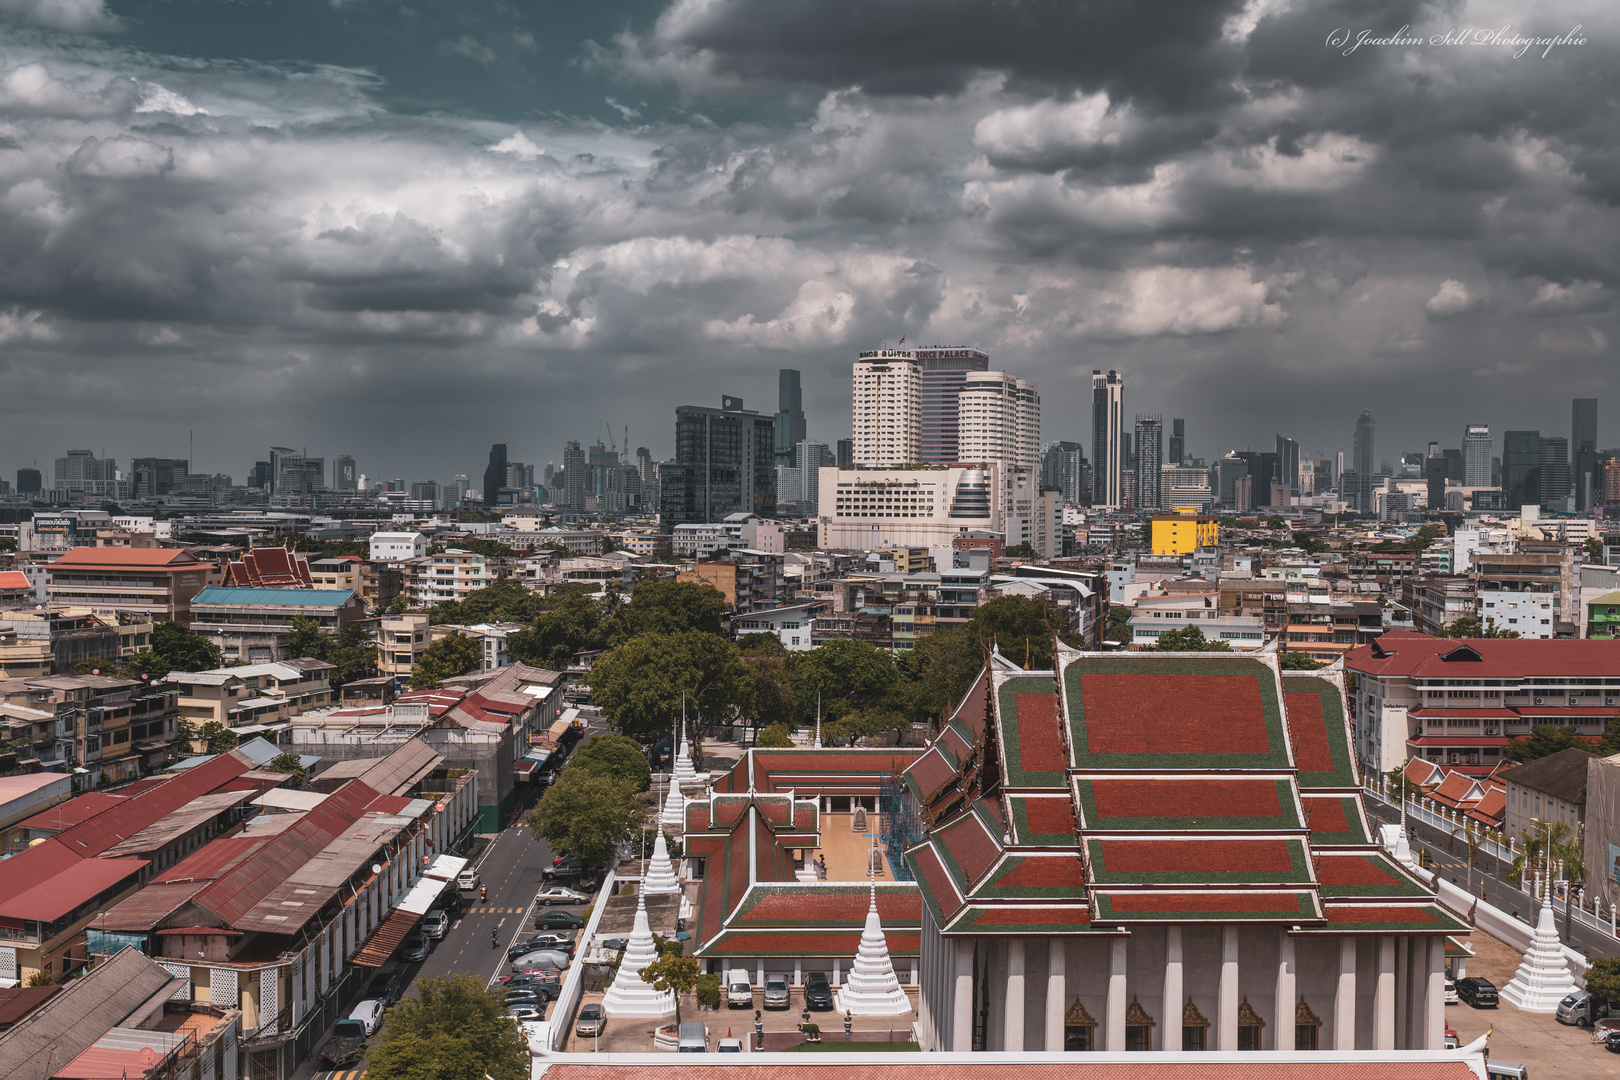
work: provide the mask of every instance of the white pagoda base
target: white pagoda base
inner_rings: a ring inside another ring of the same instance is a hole
[[[1561,999],[1580,989],[1571,972],[1556,931],[1553,910],[1550,904],[1544,901],[1540,909],[1534,934],[1524,960],[1515,975],[1500,991],[1500,997],[1525,1012],[1554,1014]]]
[[[673,992],[660,992],[640,978],[640,971],[657,959],[656,946],[650,927],[643,893],[638,899],[638,907],[631,935],[613,982],[606,992],[602,1002],[604,1011],[609,1018],[661,1018],[674,1015],[677,1008]]]
[[[876,906],[874,889],[858,952],[851,970],[834,998],[838,1013],[856,1016],[897,1016],[913,1013],[913,1006],[895,975]]]
[[[652,858],[646,868],[641,887],[641,892],[646,895],[663,895],[679,893],[681,889],[679,880],[674,870],[664,835],[661,830],[656,839]]]

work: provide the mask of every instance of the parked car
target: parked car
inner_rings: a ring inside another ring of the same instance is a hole
[[[1605,1045],[1607,1050],[1612,1053],[1620,1054],[1620,1028],[1609,1032],[1605,1039]]]
[[[678,1052],[708,1052],[707,1031],[706,1026],[699,1022],[682,1022],[679,1027],[678,1036]]]
[[[584,871],[583,864],[578,860],[561,856],[554,858],[551,865],[542,868],[542,877],[546,880],[550,880],[580,876]]]
[[[751,1008],[753,1004],[753,989],[745,969],[731,969],[728,980],[727,1003],[729,1008]]]
[[[544,1019],[544,1009],[536,1005],[522,1004],[509,1004],[506,1010],[507,1015],[519,1023],[536,1022]]]
[[[358,1003],[347,1019],[360,1022],[363,1026],[367,1035],[374,1034],[381,1024],[385,1009],[385,1005],[382,1001],[375,999],[365,999]]]
[[[1554,1017],[1559,1023],[1572,1024],[1583,1027],[1590,1027],[1596,1021],[1608,1017],[1611,1013],[1611,1007],[1607,1000],[1595,997],[1587,991],[1582,990],[1569,995],[1560,1001]]]
[[[741,1041],[736,1038],[726,1038],[718,1041],[716,1052],[721,1053],[742,1053]]]
[[[1460,1000],[1476,1008],[1494,1008],[1498,1006],[1498,997],[1497,988],[1487,979],[1476,977],[1468,977],[1456,981],[1456,988]]]
[[[538,934],[511,946],[507,950],[508,959],[514,959],[527,953],[545,949],[572,953],[576,946],[573,935],[564,933]]]
[[[397,1001],[402,991],[402,984],[397,972],[379,972],[371,981],[364,997],[377,999],[387,1004],[391,1004]]]
[[[421,924],[422,933],[431,940],[435,941],[442,940],[448,930],[450,919],[446,912],[442,910],[436,909],[429,912],[424,917]]]
[[[765,983],[764,999],[763,1004],[766,1009],[786,1009],[790,1007],[790,993],[787,981],[781,978],[768,978]]]
[[[586,898],[583,894],[573,889],[558,885],[544,887],[537,895],[536,900],[541,906],[579,904],[584,902]]]
[[[586,1004],[580,1009],[576,1022],[576,1035],[584,1037],[595,1037],[601,1035],[605,1028],[606,1017],[601,1004]]]
[[[598,948],[605,952],[611,953],[624,951],[627,947],[628,942],[626,938],[619,937],[609,938],[598,940]]]
[[[400,951],[401,958],[407,962],[417,962],[425,959],[430,951],[430,941],[422,931],[416,930],[407,935],[401,944]]]
[[[457,877],[457,889],[464,891],[478,889],[482,883],[479,873],[475,870],[469,869],[459,873]]]
[[[1444,1004],[1458,1004],[1459,998],[1454,980],[1447,978],[1444,983]]]
[[[556,997],[560,983],[560,974],[555,971],[533,971],[503,977],[500,983],[507,992],[529,991],[546,996],[551,1000]]]
[[[1529,1080],[1529,1071],[1526,1066],[1520,1063],[1490,1059],[1486,1060],[1486,1072],[1490,1080]]]
[[[565,929],[581,929],[585,923],[584,917],[576,913],[565,911],[553,911],[549,910],[537,914],[535,918],[536,929],[548,930]]]
[[[827,974],[819,971],[811,971],[805,977],[804,992],[806,1008],[818,1011],[824,1011],[834,1008],[834,997]]]
[[[339,1069],[355,1064],[365,1052],[369,1036],[361,1021],[346,1019],[334,1024],[331,1035],[327,1040],[318,1056],[318,1063],[328,1069]]]
[[[526,954],[510,962],[514,973],[532,969],[559,971],[567,968],[570,962],[567,954],[559,951],[542,949]]]
[[[1460,1047],[1460,1037],[1447,1021],[1444,1030],[1444,1049],[1456,1049]]]

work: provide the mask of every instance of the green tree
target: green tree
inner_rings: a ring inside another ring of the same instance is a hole
[[[1131,608],[1111,605],[1109,609],[1109,620],[1106,635],[1107,640],[1128,645],[1133,639],[1133,632],[1129,622],[1132,616]]]
[[[1599,744],[1579,736],[1575,727],[1541,727],[1534,727],[1529,735],[1512,739],[1506,749],[1507,756],[1518,762],[1530,762],[1570,748],[1578,749],[1596,754],[1601,748]]]
[[[985,651],[976,637],[965,627],[935,633],[916,641],[914,648],[902,654],[895,662],[903,677],[906,708],[914,719],[935,719],[945,716],[956,707],[983,667]]]
[[[1230,651],[1230,643],[1223,641],[1206,639],[1198,626],[1188,626],[1180,629],[1165,631],[1159,636],[1156,651],[1177,652],[1216,651]]]
[[[755,726],[790,723],[797,718],[797,706],[793,686],[793,677],[788,654],[785,650],[774,651],[759,648],[742,652],[742,661],[749,671],[753,689],[753,703],[751,718]]]
[[[1023,542],[1019,544],[1004,549],[1003,556],[1011,558],[1034,559],[1039,555],[1030,543]]]
[[[1493,618],[1488,617],[1482,622],[1477,617],[1469,616],[1457,620],[1451,624],[1442,628],[1438,636],[1448,638],[1464,638],[1505,639],[1518,638],[1520,632],[1499,627]]]
[[[428,612],[430,624],[450,623],[464,625],[495,621],[529,623],[535,616],[539,598],[536,593],[511,578],[498,578],[483,588],[471,591],[461,601],[446,601],[433,605]]]
[[[151,636],[151,653],[155,656],[154,667],[158,664],[166,665],[164,675],[171,671],[195,672],[208,670],[222,666],[222,654],[218,647],[180,622],[166,621],[156,625]]]
[[[1620,1002],[1620,958],[1612,957],[1603,957],[1589,960],[1584,982],[1586,989],[1596,997],[1612,1002]]]
[[[1291,651],[1284,651],[1279,656],[1280,665],[1283,670],[1315,670],[1325,666],[1323,662],[1319,661],[1304,653]]]
[[[593,698],[619,732],[635,735],[660,734],[671,730],[682,715],[683,690],[689,711],[699,711],[710,723],[729,720],[753,707],[753,688],[750,673],[733,643],[710,633],[687,631],[673,634],[651,633],[631,638],[597,659],[590,675]]]
[[[206,751],[210,753],[219,753],[235,748],[238,744],[238,735],[227,726],[217,721],[207,721],[200,730],[199,737],[206,743]]]
[[[332,636],[325,632],[314,619],[306,616],[295,616],[292,623],[292,628],[288,638],[288,652],[292,658],[309,658],[326,661],[332,646]]]
[[[603,735],[592,739],[573,754],[569,768],[583,770],[592,774],[631,782],[639,793],[650,788],[650,770],[642,746],[635,740],[623,735]]]
[[[351,624],[332,636],[325,660],[335,665],[334,682],[337,687],[356,680],[372,677],[376,674],[377,648],[368,631],[359,624]]]
[[[1589,537],[1584,541],[1583,548],[1585,561],[1601,565],[1604,559],[1603,544],[1599,537]]]
[[[724,595],[712,586],[692,582],[648,581],[635,586],[628,603],[619,606],[608,621],[609,644],[616,644],[632,637],[650,633],[671,634],[686,631],[720,634],[727,606]]]
[[[664,953],[658,959],[644,967],[640,973],[640,978],[661,993],[673,992],[675,996],[677,1027],[680,1022],[680,997],[693,991],[700,976],[700,968],[697,960],[674,953]]]
[[[643,820],[647,812],[634,783],[597,774],[571,766],[564,770],[527,818],[527,823],[536,837],[546,840],[554,850],[576,857],[591,865],[604,866],[615,850]]]
[[[386,609],[386,614],[393,616],[397,616],[406,613],[409,609],[409,603],[404,594],[396,594],[390,601]]]
[[[966,628],[975,639],[987,645],[994,644],[1006,658],[1021,665],[1027,660],[1030,670],[1049,670],[1052,662],[1053,637],[1063,628],[1062,619],[1045,602],[1029,597],[1011,595],[996,598],[974,609]]]
[[[819,702],[823,718],[835,722],[854,711],[881,705],[895,705],[900,682],[900,674],[890,653],[869,643],[853,639],[833,639],[803,655],[794,668],[794,685],[801,715],[814,716]]]
[[[530,628],[508,636],[508,649],[516,662],[563,671],[578,652],[601,647],[603,638],[601,627],[604,616],[604,605],[583,588],[569,589],[553,600],[550,607],[538,616]]]
[[[421,654],[409,680],[410,687],[416,690],[437,688],[443,680],[472,672],[482,664],[482,651],[477,641],[454,633],[426,647]]]
[[[762,728],[757,734],[754,745],[759,748],[789,748],[794,746],[788,727],[784,724],[776,723]]]
[[[480,980],[462,974],[419,980],[417,994],[402,1000],[390,1010],[381,1042],[371,1057],[366,1070],[368,1080],[481,1080],[486,1074],[494,1080],[527,1080],[531,1058],[521,1033],[505,1014],[501,991],[487,989]]]
[[[283,752],[269,762],[267,768],[273,771],[289,773],[291,777],[285,786],[292,789],[302,789],[306,780],[306,772],[298,755],[288,752]]]
[[[735,640],[739,649],[744,655],[759,653],[777,655],[785,655],[788,651],[777,634],[761,631],[741,635]]]

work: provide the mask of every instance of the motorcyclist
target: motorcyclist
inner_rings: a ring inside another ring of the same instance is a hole
[[[480,902],[487,902],[488,891],[487,890],[487,886],[480,886]]]
[[[496,930],[492,929],[491,932],[491,947],[493,949],[498,947],[498,939]]]

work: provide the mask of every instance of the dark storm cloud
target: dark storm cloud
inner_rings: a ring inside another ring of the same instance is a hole
[[[600,49],[537,34],[514,13],[427,12],[416,29],[398,9],[324,3],[285,7],[290,25],[251,45],[240,26],[182,30],[164,5],[120,7],[121,34],[93,38],[18,31],[0,47],[0,452],[18,461],[103,442],[117,457],[176,450],[163,440],[192,427],[237,478],[270,442],[355,454],[373,476],[475,474],[488,443],[506,440],[519,460],[555,459],[566,438],[594,439],[604,422],[667,455],[671,405],[734,393],[771,412],[777,366],[803,369],[812,434],[833,441],[848,430],[848,361],[882,339],[974,344],[1042,386],[1047,437],[1084,438],[1083,377],[1093,366],[1125,369],[1129,409],[1188,416],[1199,454],[1268,440],[1275,429],[1313,430],[1331,453],[1364,406],[1380,414],[1382,446],[1441,437],[1467,420],[1556,429],[1571,394],[1612,396],[1620,269],[1614,15],[1600,4],[1571,15],[1590,29],[1589,44],[1516,60],[1502,51],[1367,48],[1344,57],[1324,43],[1335,26],[1384,32],[1508,21],[1482,4],[1047,4],[674,2],[592,17]],[[510,66],[523,56],[580,81],[553,101]],[[321,45],[272,61],[265,43],[294,41],[300,28]]]

